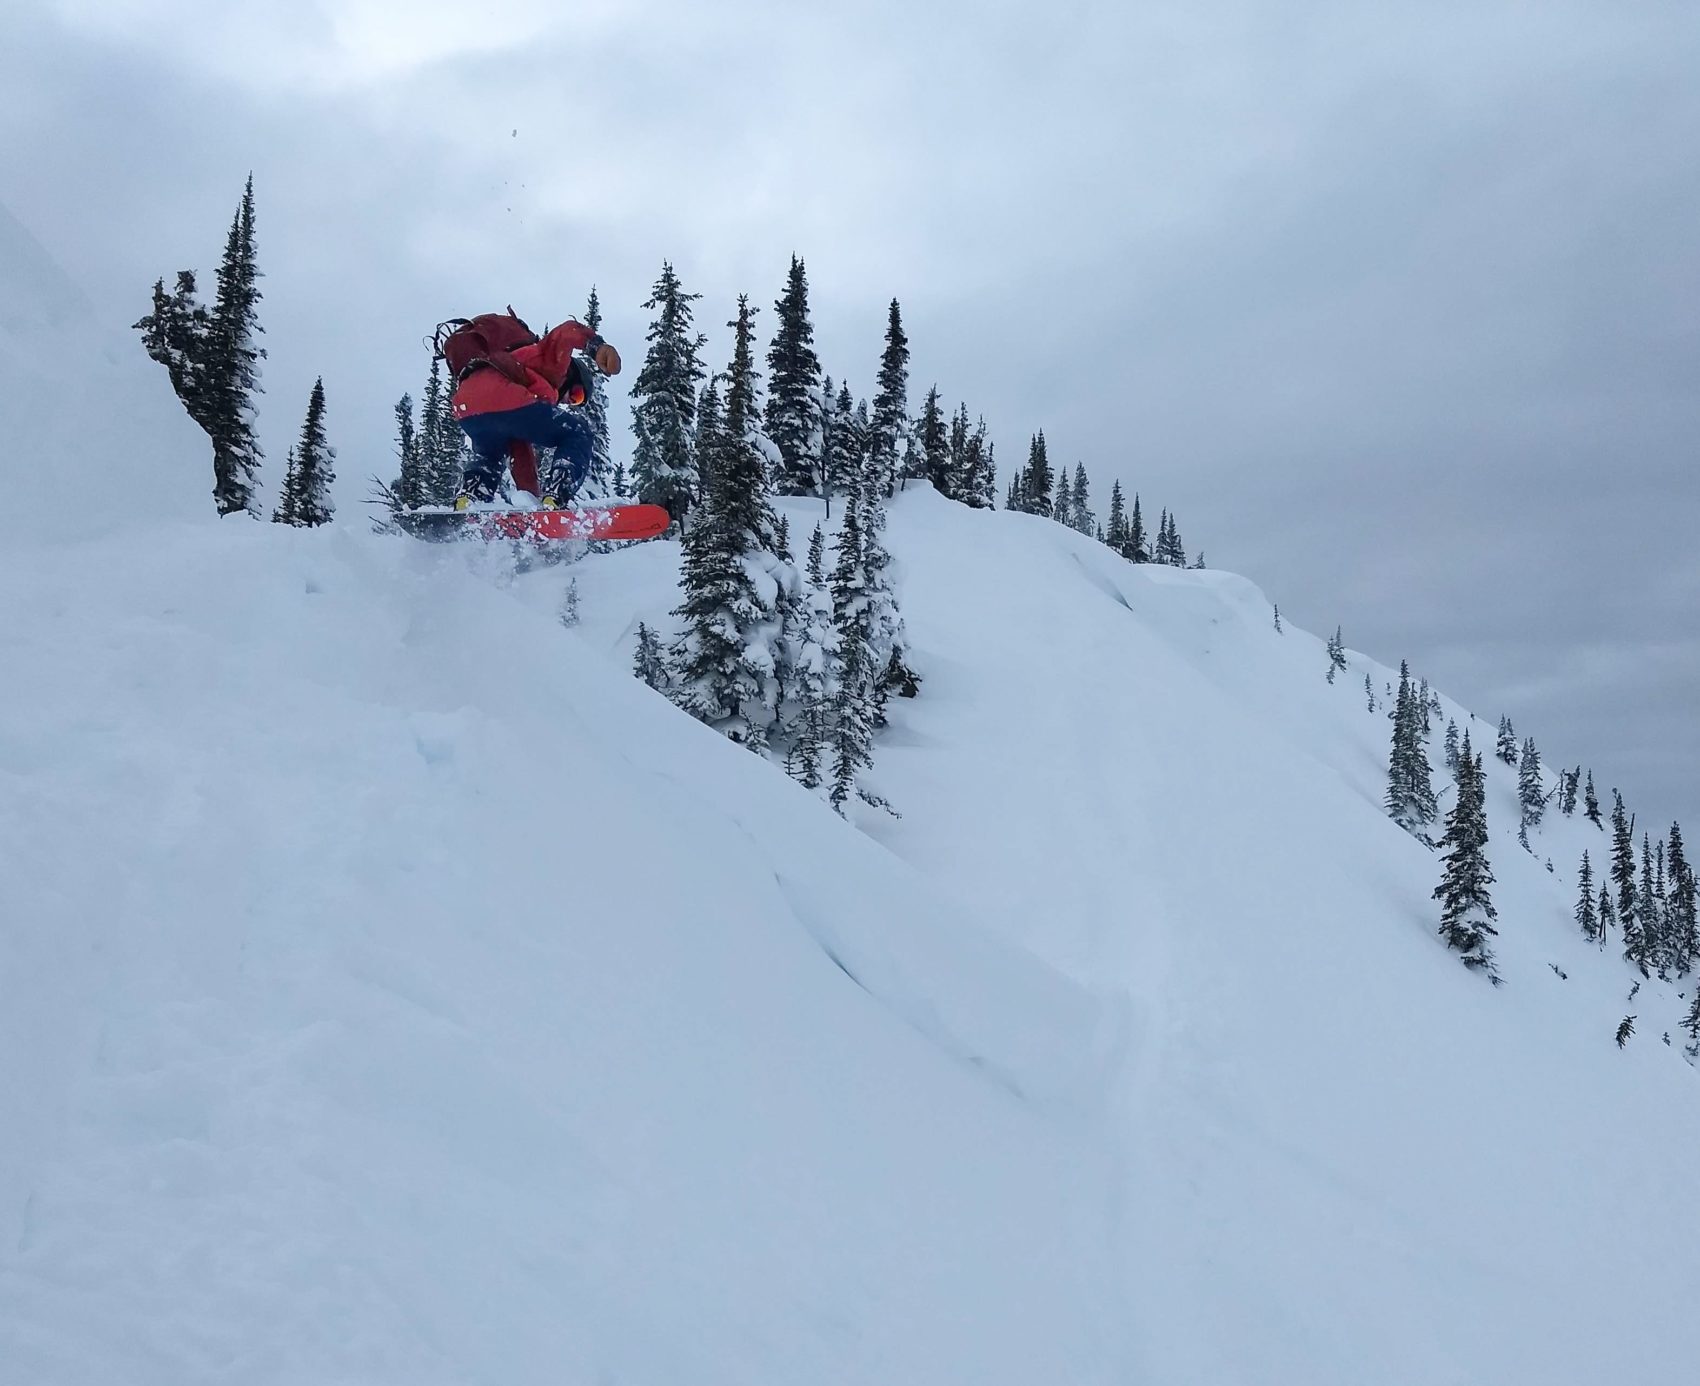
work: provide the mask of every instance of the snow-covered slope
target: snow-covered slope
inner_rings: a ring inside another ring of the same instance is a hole
[[[0,469],[11,514],[31,516],[31,523],[7,526],[9,543],[52,542],[66,533],[100,534],[111,528],[169,516],[206,515],[211,487],[210,444],[177,403],[162,376],[143,356],[128,323],[146,311],[146,294],[131,317],[101,316],[80,288],[4,204],[0,203],[0,415],[4,425]]]
[[[1115,1086],[1120,1183],[1113,1207],[1133,1380],[1291,1382],[1593,1382],[1686,1375],[1700,1348],[1688,1303],[1700,1261],[1691,1169],[1700,1129],[1700,1090],[1678,1050],[1660,1042],[1685,1008],[1676,988],[1642,979],[1582,940],[1569,919],[1575,860],[1604,841],[1593,825],[1552,812],[1527,853],[1517,843],[1514,773],[1488,758],[1502,989],[1466,971],[1436,938],[1438,857],[1388,821],[1381,807],[1390,723],[1365,705],[1364,673],[1379,693],[1396,674],[1362,657],[1331,687],[1322,642],[1290,627],[1278,633],[1268,601],[1237,576],[1128,565],[1101,546],[1040,518],[969,511],[921,490],[896,502],[889,531],[924,697],[897,705],[876,778],[904,817],[864,816],[868,831],[947,888],[983,924],[1077,977],[1126,997],[1135,1017]],[[654,624],[672,602],[670,560],[654,548],[622,554],[580,580],[589,625],[607,646],[629,641],[630,601]],[[1611,1041],[1619,1018],[1638,1011],[1639,1036],[1622,1052]],[[806,535],[818,513],[791,503],[791,532]],[[1493,730],[1446,706],[1483,743]],[[1627,1332],[1623,1314],[1660,1330]]]
[[[1503,989],[1465,972],[1434,936],[1435,858],[1380,813],[1387,721],[1363,709],[1361,660],[1332,688],[1318,641],[1274,628],[1264,599],[1234,577],[1135,568],[1044,520],[967,512],[920,489],[895,505],[889,533],[925,695],[899,707],[877,773],[904,816],[847,826],[765,764],[681,716],[627,673],[636,619],[666,622],[678,553],[654,543],[576,565],[584,625],[560,629],[561,569],[514,575],[498,555],[363,534],[358,520],[313,534],[211,516],[205,446],[133,343],[118,344],[105,386],[123,421],[89,414],[91,521],[28,527],[0,555],[0,1358],[0,1379],[42,1383],[662,1383],[1593,1382],[1686,1378],[1700,1342],[1686,1305],[1700,1258],[1687,1168],[1700,1131],[1693,1072],[1657,1038],[1678,1002],[1589,951],[1568,925],[1569,871],[1592,827],[1558,821],[1517,849],[1508,776],[1491,783]],[[42,417],[78,418],[86,395],[6,332]],[[0,456],[0,481],[36,495],[47,436]],[[1619,1052],[1609,1031],[1639,1006],[1642,1034]]]
[[[353,535],[233,524],[163,530],[4,562],[4,646],[13,658],[0,739],[5,1088],[0,1197],[0,1354],[21,1381],[641,1381],[1092,1380],[1107,1290],[1097,1217],[1105,1179],[1093,1134],[1109,1016],[1092,997],[1032,958],[969,929],[937,891],[754,759],[706,733],[447,553]]]
[[[1101,1131],[1119,1008],[970,922],[936,887],[756,760],[696,725],[523,601],[480,555],[340,528],[312,533],[211,517],[204,449],[172,430],[141,427],[132,453],[91,455],[99,486],[131,488],[136,455],[163,469],[144,518],[113,506],[96,536],[42,525],[0,551],[0,987],[0,1380],[23,1383],[670,1383],[1111,1380],[1114,1360],[1112,1251],[1100,1217],[1112,1176]],[[115,365],[112,388],[170,412],[164,376],[137,354]],[[77,394],[45,370],[31,381],[39,403],[75,412]],[[13,450],[0,459],[9,488],[36,460]]]

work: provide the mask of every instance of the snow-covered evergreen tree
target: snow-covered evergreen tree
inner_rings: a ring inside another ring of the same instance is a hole
[[[1499,725],[1496,749],[1496,757],[1507,765],[1517,765],[1519,747],[1511,719],[1507,717],[1502,717]]]
[[[1097,520],[1090,503],[1089,481],[1083,464],[1077,462],[1071,492],[1070,525],[1080,533],[1091,536],[1096,532]]]
[[[581,618],[580,598],[576,574],[570,577],[557,608],[557,618],[564,628],[571,629],[580,624]]]
[[[924,475],[941,495],[954,499],[961,499],[960,491],[965,479],[963,450],[966,445],[966,424],[965,411],[947,424],[943,414],[938,388],[934,384],[928,392],[914,430]]]
[[[1331,684],[1335,682],[1337,675],[1348,667],[1343,640],[1343,631],[1338,625],[1336,631],[1327,643],[1326,647],[1329,660],[1329,666],[1326,676],[1326,681]]]
[[[971,465],[970,476],[977,479],[970,484],[966,494],[977,497],[972,503],[976,508],[993,509],[995,505],[997,468],[995,458],[995,445],[986,435],[986,425],[983,417],[978,420],[976,429],[971,441]]]
[[[1697,903],[1700,899],[1694,872],[1688,861],[1679,823],[1672,822],[1667,847],[1667,865],[1669,884],[1668,923],[1676,969],[1683,974],[1691,972],[1700,961],[1700,919],[1697,915]]]
[[[1460,752],[1459,743],[1459,730],[1455,720],[1449,720],[1444,740],[1444,752],[1446,765],[1449,773],[1456,775]]]
[[[826,442],[826,466],[829,495],[844,498],[847,506],[849,497],[857,492],[861,486],[866,444],[849,387],[847,383],[841,386],[830,414]]]
[[[1012,501],[1011,508],[1049,517],[1053,513],[1054,495],[1054,473],[1049,463],[1045,436],[1042,430],[1032,436],[1027,466],[1021,477],[1018,490],[1019,502]]]
[[[1642,956],[1647,966],[1655,970],[1662,979],[1668,975],[1670,960],[1662,902],[1657,885],[1650,834],[1643,833],[1641,884],[1638,892],[1639,928],[1642,941]]]
[[[1585,817],[1597,827],[1604,830],[1600,805],[1596,794],[1590,768],[1587,773],[1584,800]]]
[[[808,305],[808,285],[804,261],[792,255],[785,291],[775,303],[776,331],[768,351],[769,387],[766,415],[766,430],[780,454],[774,484],[780,495],[817,495],[822,488],[821,365],[814,347],[814,329]]]
[[[664,692],[669,684],[667,665],[660,642],[653,629],[640,620],[637,630],[637,643],[634,655],[634,674],[650,688]]]
[[[1119,479],[1113,480],[1104,543],[1115,552],[1125,554],[1128,537],[1128,523],[1124,500]],[[1279,627],[1277,608],[1277,629]]]
[[[214,449],[215,499],[221,515],[245,511],[258,515],[257,484],[262,453],[255,430],[255,395],[261,392],[258,363],[266,354],[255,339],[263,332],[258,319],[259,291],[253,182],[250,174],[227,238],[226,247],[217,275],[217,295],[208,326],[205,386],[214,427],[211,433]]]
[[[825,538],[821,526],[816,526],[811,537],[801,595],[801,614],[796,630],[797,647],[791,661],[795,672],[786,731],[792,743],[786,758],[786,770],[807,789],[818,790],[826,784],[828,752],[831,741],[833,702],[837,692],[838,642],[833,620],[833,605],[825,571]]]
[[[1399,686],[1394,709],[1388,780],[1385,802],[1389,816],[1414,835],[1426,839],[1423,829],[1436,818],[1437,806],[1422,731],[1421,714],[1407,664],[1402,661]]]
[[[1058,468],[1052,506],[1052,517],[1059,523],[1072,528],[1073,504],[1073,491],[1072,480],[1068,469],[1065,465]]]
[[[1592,942],[1598,940],[1600,928],[1594,893],[1594,876],[1588,851],[1584,851],[1578,877],[1578,901],[1574,913],[1574,917],[1585,938]]]
[[[685,531],[681,583],[685,599],[676,611],[685,625],[671,655],[672,699],[688,712],[754,751],[765,751],[776,722],[785,675],[781,656],[790,633],[784,629],[782,596],[795,592],[799,579],[794,566],[781,559],[779,528],[770,500],[767,458],[759,423],[759,382],[754,363],[752,313],[746,297],[740,297],[734,326],[734,354],[727,376],[724,415],[701,468],[706,489],[698,518]]]
[[[163,279],[154,284],[153,311],[135,323],[150,357],[166,367],[171,384],[192,420],[206,432],[214,450],[214,500],[220,515],[244,512],[259,516],[258,473],[262,455],[255,430],[255,396],[260,393],[259,362],[266,354],[256,340],[263,332],[258,319],[259,291],[253,182],[250,174],[231,224],[216,279],[216,298],[210,311],[197,303],[195,274],[179,271],[173,292],[166,293]]]
[[[1691,1060],[1700,1059],[1700,987],[1697,987],[1689,1009],[1682,1023],[1682,1027],[1689,1037],[1689,1042],[1685,1047],[1685,1052]]]
[[[1610,931],[1617,920],[1617,912],[1607,885],[1602,884],[1598,900],[1597,913],[1599,924],[1599,941],[1603,950],[1608,940]]]
[[[871,421],[867,434],[868,459],[874,476],[884,495],[894,495],[909,433],[908,392],[908,367],[910,352],[901,320],[901,310],[897,299],[893,298],[889,306],[888,323],[878,376]]]
[[[995,501],[995,463],[985,421],[982,416],[971,427],[966,405],[962,404],[952,421],[949,435],[950,467],[953,478],[952,497],[973,508],[992,509]]]
[[[1486,854],[1488,834],[1485,806],[1485,774],[1466,734],[1460,757],[1455,799],[1440,846],[1446,849],[1443,877],[1433,896],[1443,904],[1440,932],[1449,946],[1460,953],[1466,966],[1494,975],[1489,938],[1497,935],[1496,914],[1488,889],[1495,881]]]
[[[843,816],[853,798],[889,809],[885,801],[866,787],[862,778],[871,767],[879,668],[873,651],[874,619],[863,559],[862,509],[866,497],[854,491],[848,496],[835,547],[835,562],[830,584],[837,653],[837,685],[830,702],[830,803]]]
[[[324,425],[325,397],[322,378],[315,381],[301,433],[289,456],[289,462],[278,505],[273,516],[274,521],[302,527],[315,527],[328,523],[335,512],[329,489],[334,480],[335,451],[328,443]]]
[[[390,489],[396,504],[409,509],[416,508],[425,503],[426,488],[421,463],[421,454],[411,395],[404,394],[396,404],[394,412],[397,428],[396,446],[399,463],[398,474]]]
[[[886,513],[880,474],[870,453],[862,491],[859,514],[861,561],[866,587],[869,658],[875,671],[873,725],[876,729],[886,726],[886,704],[890,696],[916,697],[920,680],[908,662],[907,635],[890,575],[892,559],[884,544]]]
[[[1561,813],[1567,817],[1574,815],[1580,786],[1580,766],[1574,770],[1565,770],[1560,773],[1558,789],[1558,805]]]
[[[1647,962],[1644,944],[1640,930],[1640,912],[1636,876],[1636,864],[1633,840],[1633,822],[1627,813],[1620,793],[1613,789],[1614,807],[1612,818],[1613,843],[1611,877],[1617,893],[1616,913],[1622,932],[1627,959],[1646,973]]]
[[[686,293],[670,263],[665,264],[644,306],[656,314],[647,333],[648,347],[645,360],[632,389],[634,446],[632,477],[640,501],[662,506],[683,528],[700,489],[695,442],[695,415],[698,386],[705,374],[700,354],[707,338],[692,330],[693,304],[701,295]]]
[[[1546,794],[1541,759],[1532,737],[1524,739],[1519,764],[1519,800],[1521,811],[1521,825],[1524,830],[1538,826],[1544,817]]]
[[[210,436],[218,425],[209,398],[208,380],[211,315],[198,301],[195,272],[186,270],[177,273],[174,289],[168,293],[162,277],[153,287],[152,311],[132,326],[142,334],[144,347],[150,358],[166,368],[172,388],[192,420]]]
[[[1138,564],[1150,562],[1152,558],[1148,533],[1143,519],[1140,496],[1136,492],[1128,524],[1128,533],[1124,555],[1131,562]]]

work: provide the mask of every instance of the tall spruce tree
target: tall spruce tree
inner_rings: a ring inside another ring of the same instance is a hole
[[[1141,564],[1150,562],[1152,557],[1148,535],[1142,514],[1140,497],[1136,491],[1128,526],[1128,533],[1124,555],[1130,562]]]
[[[1600,927],[1593,888],[1594,876],[1588,851],[1584,851],[1578,877],[1578,901],[1574,913],[1574,917],[1585,938],[1592,942],[1598,940]]]
[[[826,445],[826,471],[829,497],[834,495],[847,499],[860,489],[863,471],[866,440],[859,425],[850,389],[846,383],[841,386],[830,414],[830,424]]]
[[[1052,517],[1059,523],[1072,528],[1073,506],[1073,487],[1069,469],[1065,465],[1058,468],[1052,507]]]
[[[1600,805],[1596,794],[1590,768],[1587,774],[1584,801],[1585,817],[1598,828],[1604,830]]]
[[[1127,514],[1119,479],[1113,480],[1105,537],[1105,544],[1115,552],[1124,554],[1128,538]]]
[[[1041,429],[1031,439],[1027,466],[1020,483],[1020,503],[1011,507],[1047,517],[1053,514],[1053,497],[1054,475],[1048,460],[1047,446],[1044,433]]]
[[[1523,830],[1538,826],[1544,817],[1546,794],[1541,759],[1532,737],[1524,739],[1519,764],[1519,800],[1521,812],[1521,826]]]
[[[1616,922],[1616,910],[1608,885],[1602,884],[1599,895],[1597,912],[1599,923],[1599,941],[1602,949],[1606,946],[1611,928]]]
[[[1460,953],[1465,965],[1494,977],[1493,955],[1487,939],[1497,935],[1497,914],[1488,892],[1495,879],[1486,855],[1488,832],[1485,808],[1485,774],[1466,734],[1460,758],[1454,806],[1447,818],[1446,832],[1440,844],[1445,849],[1443,877],[1433,896],[1443,905],[1439,932],[1449,946]]]
[[[775,487],[780,495],[818,495],[822,489],[821,365],[814,347],[814,329],[810,316],[805,263],[793,254],[784,291],[775,304],[776,330],[768,351],[769,389],[766,410],[766,429],[780,455],[775,471]]]
[[[1070,524],[1076,531],[1089,536],[1095,535],[1097,520],[1090,503],[1089,482],[1083,463],[1076,464],[1071,495],[1071,507]]]
[[[1613,839],[1611,877],[1617,893],[1616,913],[1624,941],[1625,957],[1643,971],[1647,970],[1644,943],[1641,934],[1632,820],[1627,813],[1620,793],[1613,789],[1614,809],[1612,815]]]
[[[1455,720],[1449,720],[1444,740],[1444,748],[1445,762],[1449,773],[1456,774],[1460,752],[1459,743],[1459,730]]]
[[[886,725],[886,705],[890,696],[915,697],[921,680],[909,665],[906,630],[890,575],[892,559],[882,540],[887,520],[880,472],[869,451],[863,481],[859,514],[861,566],[866,586],[868,653],[874,675],[873,725],[876,730]]]
[[[1694,871],[1688,861],[1679,823],[1672,822],[1667,845],[1667,865],[1669,884],[1668,927],[1673,949],[1674,962],[1679,972],[1685,974],[1693,971],[1700,958],[1700,918],[1697,914],[1697,903],[1700,899]]]
[[[315,527],[328,523],[334,516],[334,506],[329,489],[334,480],[335,451],[328,443],[324,425],[325,397],[322,378],[315,380],[300,436],[289,455],[289,463],[279,502],[273,516],[274,521],[302,527]]]
[[[825,537],[821,526],[817,524],[811,537],[805,570],[800,617],[796,631],[797,648],[790,660],[795,671],[786,730],[791,744],[785,760],[787,772],[808,790],[819,790],[825,785],[832,720],[832,701],[837,689],[837,641],[833,620],[832,600],[825,573]]]
[[[665,263],[644,307],[655,314],[648,332],[646,358],[632,389],[634,445],[632,477],[640,501],[661,505],[683,529],[700,488],[694,432],[698,385],[706,373],[700,355],[707,338],[693,331],[693,304],[701,295],[686,293],[670,263]]]
[[[746,296],[740,296],[734,327],[734,353],[727,377],[723,419],[708,445],[703,472],[706,488],[699,517],[685,532],[681,581],[685,598],[676,612],[685,625],[671,656],[672,700],[699,719],[756,752],[766,751],[776,722],[787,672],[782,653],[790,633],[784,629],[783,598],[796,592],[799,581],[795,568],[780,555],[783,544],[770,499],[767,464],[760,427],[759,382],[753,355],[753,315]]]
[[[837,654],[837,685],[830,702],[830,784],[829,801],[840,814],[848,817],[848,806],[854,799],[889,808],[885,801],[866,787],[862,777],[871,767],[879,672],[873,648],[874,618],[863,560],[862,511],[866,496],[855,490],[848,497],[835,545],[835,562],[830,584]]]
[[[995,461],[984,418],[979,418],[970,428],[965,404],[959,415],[963,436],[959,461],[954,463],[957,479],[954,485],[954,497],[971,508],[992,509],[995,501]]]
[[[1650,834],[1643,833],[1641,883],[1638,893],[1639,921],[1644,961],[1663,979],[1667,977],[1670,965],[1670,955],[1661,898],[1656,879]]]
[[[1426,750],[1422,735],[1422,716],[1411,680],[1407,662],[1402,661],[1399,686],[1394,709],[1388,780],[1385,802],[1389,815],[1410,833],[1426,840],[1423,829],[1435,820],[1437,807]]]
[[[258,319],[259,291],[253,181],[250,175],[227,237],[225,250],[217,275],[217,294],[209,325],[206,388],[213,422],[215,498],[220,515],[244,511],[258,516],[257,483],[262,454],[255,431],[256,395],[261,392],[258,363],[266,354],[256,340],[263,332]]]
[[[408,509],[416,508],[425,503],[425,479],[422,472],[420,448],[411,395],[404,394],[394,408],[397,430],[396,446],[399,464],[398,474],[390,489],[395,504]]]
[[[947,424],[944,417],[938,390],[936,384],[928,390],[916,428],[917,440],[925,475],[938,493],[952,499],[960,499],[960,488],[963,483],[964,450],[966,446],[966,424],[965,411]]]
[[[896,491],[900,463],[908,440],[909,424],[907,383],[910,354],[907,338],[902,325],[899,301],[894,297],[889,304],[888,323],[878,376],[868,440],[869,460],[875,479],[886,496]]]
[[[197,303],[195,274],[181,270],[170,294],[160,279],[153,288],[153,311],[135,323],[150,357],[165,366],[174,390],[193,421],[206,432],[213,447],[215,505],[221,515],[244,512],[258,517],[258,470],[263,456],[255,430],[255,396],[260,392],[259,363],[266,353],[256,340],[263,332],[258,319],[259,288],[253,185],[251,174],[231,223],[217,276],[215,301],[210,311]]]

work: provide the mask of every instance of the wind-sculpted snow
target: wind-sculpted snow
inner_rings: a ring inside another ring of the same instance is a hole
[[[0,1376],[32,1383],[491,1382],[1002,1381],[1106,1379],[1101,1114],[1115,1012],[1025,953],[973,929],[941,893],[760,762],[698,726],[503,586],[500,555],[341,532],[230,524],[164,526],[0,557],[9,671],[0,723],[0,974],[7,978],[0,1125]]]

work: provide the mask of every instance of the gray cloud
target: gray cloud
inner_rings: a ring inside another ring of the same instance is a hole
[[[647,286],[666,256],[695,290],[718,357],[736,293],[770,305],[791,251],[808,256],[826,365],[867,389],[889,296],[903,299],[918,378],[988,414],[1006,473],[1042,425],[1057,456],[1086,461],[1102,504],[1112,475],[1179,514],[1189,544],[1260,581],[1294,618],[1393,662],[1403,656],[1490,718],[1506,710],[1559,761],[1589,760],[1653,819],[1700,819],[1695,444],[1700,432],[1700,163],[1700,21],[1691,4],[1439,3],[1398,10],[1327,0],[1292,13],[1240,0],[1142,5],[651,3],[564,12],[461,3],[293,3],[218,6],[199,0],[68,0],[13,20],[0,72],[13,96],[0,116],[0,196],[117,319],[136,314],[155,275],[213,263],[243,176],[256,171],[267,301],[267,449],[280,458],[315,374],[325,373],[350,504],[367,472],[388,469],[389,405],[424,375],[419,339],[436,318],[509,300],[537,318],[578,311],[594,279],[616,340],[639,346]]]

